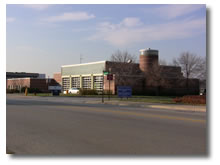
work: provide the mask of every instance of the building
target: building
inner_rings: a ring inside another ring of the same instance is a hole
[[[94,89],[98,91],[106,90],[110,90],[115,95],[117,91],[117,86],[131,86],[134,94],[162,95],[176,95],[195,94],[199,94],[199,83],[198,79],[186,79],[184,78],[180,67],[174,66],[167,66],[159,65],[158,60],[159,56],[159,51],[150,49],[141,49],[140,54],[139,63],[126,63],[107,61],[102,61],[89,63],[69,65],[65,65],[61,66],[62,89],[63,91],[67,90],[71,88]],[[104,74],[106,71],[113,74],[113,80],[107,80],[107,75]]]
[[[7,79],[7,89],[15,89],[19,91],[21,91],[21,89],[25,87],[34,89],[34,88],[39,90],[41,92],[48,92],[48,86],[58,86],[59,84],[53,79],[37,78],[32,78],[26,77],[28,78],[17,78]]]
[[[25,78],[29,77],[30,78],[45,78],[45,74],[34,73],[20,72],[6,72],[6,79],[17,78]]]
[[[36,73],[18,72],[6,72],[6,88],[9,89],[15,89],[19,91],[24,87],[30,88],[34,88],[37,89],[42,92],[48,92],[48,86],[54,86],[61,85],[55,81],[57,80],[52,79],[48,79],[45,74]]]
[[[61,85],[62,83],[61,72],[57,72],[53,74],[53,79],[58,83]]]
[[[63,91],[67,90],[72,87],[76,88],[91,89],[95,89],[99,91],[101,91],[103,88],[103,77],[107,77],[105,76],[103,76],[103,71],[107,69],[106,67],[107,63],[106,61],[101,61],[97,62],[83,64],[67,65],[65,65],[61,67],[62,83],[62,87]],[[114,86],[113,84],[112,86],[113,80],[111,83],[112,87]]]

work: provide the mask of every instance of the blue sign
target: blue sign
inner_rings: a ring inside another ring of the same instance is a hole
[[[126,97],[127,98],[132,96],[132,88],[129,86],[117,86],[117,91],[118,97],[122,97],[120,98]]]

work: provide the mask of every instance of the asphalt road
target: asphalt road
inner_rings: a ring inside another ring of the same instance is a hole
[[[95,155],[119,156],[123,155],[156,156],[203,156],[207,155],[207,148],[206,113],[188,112],[178,112],[166,110],[128,107],[124,106],[96,104],[84,104],[81,99],[73,98],[64,99],[59,101],[59,98],[48,97],[34,97],[30,98],[7,96],[7,149],[17,154],[24,154],[49,155],[53,154],[86,156]],[[75,103],[72,99],[76,99]]]

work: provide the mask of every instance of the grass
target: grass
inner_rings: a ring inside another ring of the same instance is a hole
[[[177,104],[173,101],[174,96],[146,96],[134,95],[130,98],[118,98],[118,96],[116,95],[110,95],[111,99],[109,99],[115,101],[136,102],[154,103]],[[60,97],[87,97],[100,98],[103,96],[101,95],[88,95],[70,94],[62,94],[61,92]],[[37,93],[36,96],[39,96],[45,97],[48,96],[52,96],[52,94],[50,93]],[[33,93],[29,93],[28,96],[35,96]],[[108,95],[104,95],[104,98],[108,98]],[[107,100],[105,99],[105,101],[109,101]]]
[[[175,102],[173,100],[174,97],[168,96],[134,96],[131,98],[127,98],[129,99],[125,98],[121,99],[122,98],[113,98],[113,100],[123,101],[127,102],[125,101],[134,102],[138,102],[153,103],[160,103],[171,104],[175,104]]]
[[[116,95],[111,95],[110,97],[111,99],[109,100],[120,101],[124,101],[135,102],[139,102],[156,103],[160,103],[175,104],[175,102],[173,100],[174,97],[172,96],[137,96],[135,95],[130,98],[126,99],[128,98],[122,98],[124,99],[118,98],[118,96]],[[100,98],[103,96],[101,95],[85,95],[69,94],[62,94],[59,96],[74,97],[89,97]],[[108,95],[104,95],[104,98],[108,98]]]
[[[50,93],[37,93],[36,96],[51,96],[53,95]],[[28,96],[35,96],[33,93],[28,93]]]

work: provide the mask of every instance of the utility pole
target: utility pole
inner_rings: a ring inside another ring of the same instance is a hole
[[[102,90],[102,103],[104,103],[104,69],[103,71],[103,77]]]
[[[110,81],[111,79],[109,77],[109,91],[108,100],[110,100]],[[109,73],[107,74],[111,75],[111,68],[109,68]]]

